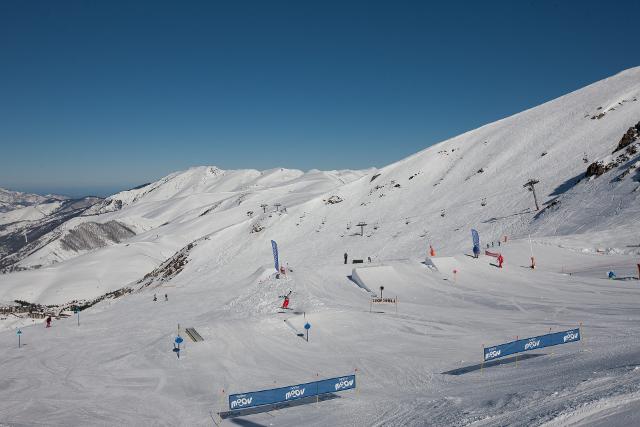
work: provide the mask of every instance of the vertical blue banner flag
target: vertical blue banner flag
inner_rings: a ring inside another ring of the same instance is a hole
[[[474,246],[478,246],[478,249],[480,246],[480,241],[478,232],[474,229],[472,229],[471,232]]]
[[[273,240],[271,240],[272,247],[274,260],[274,265],[277,272],[279,271],[279,267],[278,250],[277,243]]]

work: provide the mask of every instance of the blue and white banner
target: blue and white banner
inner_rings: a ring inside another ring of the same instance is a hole
[[[352,389],[356,388],[356,380],[355,375],[349,375],[347,376],[329,379],[308,383],[260,391],[229,395],[229,410],[239,410],[259,406],[285,402],[331,393]]]
[[[473,241],[473,245],[478,247],[479,249],[480,247],[480,241],[478,232],[474,229],[472,229],[471,232]]]
[[[277,243],[273,240],[271,240],[272,247],[273,253],[275,270],[278,272],[279,271],[279,267],[278,250]]]
[[[540,336],[517,340],[511,342],[490,347],[484,348],[484,361],[492,360],[498,358],[504,357],[509,355],[541,348],[563,344],[580,340],[580,328],[548,334]]]

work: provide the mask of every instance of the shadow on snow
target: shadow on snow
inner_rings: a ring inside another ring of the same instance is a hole
[[[219,412],[220,417],[223,419],[230,419],[274,411],[283,409],[293,407],[340,398],[341,397],[333,393],[317,396],[313,396],[301,399],[256,407],[239,410]],[[252,426],[259,425],[246,420],[233,420],[231,421],[239,425]]]
[[[441,373],[444,375],[453,375],[457,376],[480,370],[481,368],[485,368],[484,369],[500,365],[504,365],[513,363],[517,360],[521,362],[526,360],[535,358],[540,357],[546,355],[546,353],[541,353],[537,354],[528,354],[513,356],[507,358],[495,360],[484,363],[484,367],[482,364],[477,364],[459,368],[444,372]]]

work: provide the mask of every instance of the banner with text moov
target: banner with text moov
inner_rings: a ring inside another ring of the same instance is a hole
[[[265,405],[280,403],[347,390],[356,388],[356,380],[355,375],[347,375],[347,376],[328,379],[302,384],[272,389],[229,395],[229,410],[240,410]]]
[[[540,336],[517,340],[507,343],[484,348],[484,361],[487,361],[522,352],[578,341],[580,340],[580,328],[570,330],[547,334]]]

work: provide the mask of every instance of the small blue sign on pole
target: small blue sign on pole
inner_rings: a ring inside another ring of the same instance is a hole
[[[19,349],[21,346],[21,338],[22,332],[19,328],[16,333],[18,337],[19,343]]]
[[[310,323],[306,322],[308,323],[305,323],[304,328],[306,331],[306,339],[307,343],[309,341],[308,336],[309,338],[309,330],[311,327]]]
[[[178,360],[180,357],[180,345],[183,341],[183,338],[179,335],[175,338],[174,343],[173,353],[174,352],[175,352],[177,356]]]

